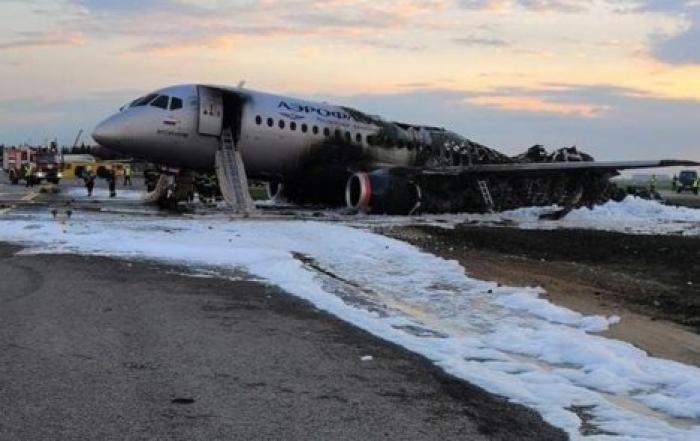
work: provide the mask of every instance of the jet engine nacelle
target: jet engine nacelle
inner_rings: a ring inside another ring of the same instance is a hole
[[[393,175],[383,170],[370,173],[359,172],[352,175],[348,180],[346,187],[346,202],[348,207],[367,213],[378,214],[405,215],[416,213],[420,208],[422,196],[421,190],[418,184],[408,177]]]

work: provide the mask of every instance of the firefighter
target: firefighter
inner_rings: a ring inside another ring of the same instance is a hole
[[[692,186],[692,190],[695,195],[699,195],[698,194],[700,190],[700,175],[698,175],[694,181]]]
[[[649,185],[649,190],[652,194],[656,193],[657,183],[657,179],[655,174],[653,175],[652,176]]]
[[[29,187],[28,172],[28,164],[24,163],[26,164],[22,164],[20,168],[20,174],[21,178],[25,180],[26,186]]]
[[[93,171],[91,166],[87,166],[83,172],[82,175],[89,197],[92,196],[95,183],[96,174]]]
[[[108,182],[110,195],[110,199],[116,197],[116,174],[114,169],[112,166],[108,166],[106,170],[106,178]]]
[[[678,176],[674,174],[672,181],[672,189],[674,192],[677,191],[678,187]]]
[[[124,169],[124,186],[132,186],[132,172],[131,168],[128,164]]]
[[[34,183],[34,173],[35,169],[34,168],[34,164],[30,162],[24,165],[23,176],[26,182],[26,187],[33,187]]]

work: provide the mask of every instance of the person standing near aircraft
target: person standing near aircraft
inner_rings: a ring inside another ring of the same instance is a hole
[[[93,171],[91,166],[87,166],[82,175],[89,197],[91,197],[93,192],[95,181],[95,175]]]
[[[116,197],[116,174],[114,169],[112,166],[108,166],[106,170],[106,178],[108,182],[109,190],[110,194],[110,198],[112,198]]]
[[[25,186],[28,187],[29,187],[29,181],[28,177],[29,173],[28,168],[29,170],[28,164],[23,164],[21,167],[20,171],[22,179],[26,180],[25,181]]]
[[[35,168],[34,163],[30,162],[26,164],[25,163],[24,174],[24,178],[26,182],[26,187],[33,187],[34,183],[34,174]]]
[[[655,174],[653,174],[650,180],[649,189],[649,190],[652,195],[655,193],[656,193],[657,185],[657,179]]]
[[[131,176],[132,178],[132,172],[131,168],[128,164],[124,169],[124,186],[132,186],[132,181]]]
[[[699,195],[698,194],[700,190],[700,176],[699,176],[694,180],[692,190],[695,195]]]

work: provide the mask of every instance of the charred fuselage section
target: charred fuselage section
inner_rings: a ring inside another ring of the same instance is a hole
[[[392,214],[499,211],[525,206],[558,205],[568,209],[580,206],[601,203],[615,196],[616,191],[608,179],[616,173],[584,171],[563,173],[559,171],[510,173],[485,172],[479,167],[518,164],[577,162],[594,161],[591,156],[579,151],[574,147],[560,149],[550,153],[541,146],[534,146],[521,155],[512,157],[441,128],[388,122],[349,108],[342,108],[357,122],[372,129],[363,141],[344,136],[344,131],[337,130],[305,153],[298,174],[286,177],[285,188],[287,198],[296,202],[339,206],[345,203],[348,207],[370,213]]]

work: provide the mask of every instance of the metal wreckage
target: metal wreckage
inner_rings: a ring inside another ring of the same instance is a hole
[[[635,165],[631,163],[595,163],[593,157],[573,147],[559,149],[549,153],[540,145],[533,146],[521,155],[511,157],[442,128],[412,125],[385,121],[349,108],[342,108],[357,121],[378,127],[376,134],[367,138],[371,149],[364,149],[336,131],[335,136],[307,152],[301,174],[288,177],[280,194],[297,203],[320,203],[333,206],[347,205],[351,209],[372,213],[397,214],[474,212],[502,211],[525,206],[559,206],[560,210],[547,216],[557,218],[580,206],[590,207],[613,199],[620,200],[626,195],[609,180],[618,174],[616,166]],[[408,166],[377,167],[382,161],[382,153],[405,150],[411,159]],[[337,189],[345,186],[344,201]],[[654,165],[673,165],[670,161],[658,162]],[[347,177],[348,170],[372,170],[358,171]]]

